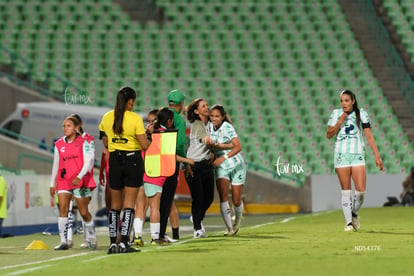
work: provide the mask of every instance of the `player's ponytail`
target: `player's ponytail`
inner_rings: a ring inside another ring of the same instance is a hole
[[[79,134],[81,134],[81,136],[84,132],[82,126],[81,128],[82,122],[82,121],[81,117],[77,114],[71,114],[70,116],[74,117],[78,120],[80,124],[79,129]]]
[[[131,99],[136,99],[136,93],[132,88],[128,87],[122,87],[118,92],[115,104],[114,111],[114,117],[113,130],[115,134],[120,135],[122,134],[123,130],[123,121],[124,115],[126,108],[127,102]]]

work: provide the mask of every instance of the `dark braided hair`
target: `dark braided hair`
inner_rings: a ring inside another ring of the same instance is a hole
[[[360,112],[360,108],[359,110],[358,105],[355,94],[352,91],[348,90],[343,90],[341,93],[341,95],[345,94],[350,96],[352,101],[354,101],[353,107],[353,111],[355,111],[356,118],[357,124],[357,126],[360,130],[361,121]]]

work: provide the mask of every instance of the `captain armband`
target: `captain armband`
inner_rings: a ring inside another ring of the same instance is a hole
[[[367,123],[362,123],[362,127],[363,129],[367,128],[371,128],[371,126],[369,122]]]

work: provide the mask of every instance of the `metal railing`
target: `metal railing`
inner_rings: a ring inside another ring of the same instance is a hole
[[[78,95],[86,95],[86,91],[76,85],[69,80],[53,72],[49,71],[44,73],[45,78],[41,80],[34,78],[35,73],[33,69],[34,68],[33,63],[24,57],[0,44],[0,55],[2,60],[0,62],[0,75],[19,85],[27,87],[38,92],[42,95],[55,98],[61,100],[65,92],[69,88],[75,90]]]
[[[24,144],[28,144],[44,150],[48,152],[53,153],[54,149],[55,148],[43,142],[36,139],[35,139],[21,135],[12,131],[2,128],[0,128],[0,134],[2,134],[8,137],[18,140],[22,143]]]
[[[407,71],[404,63],[400,55],[394,46],[386,28],[385,27],[381,19],[377,14],[374,5],[371,0],[357,0],[360,9],[364,15],[364,17],[372,35],[376,42],[376,44],[392,72],[392,76],[400,89],[400,93],[405,99],[408,104],[409,104],[411,113],[414,114],[414,82],[411,76]]]
[[[20,174],[21,174],[22,170],[22,159],[31,159],[37,161],[43,162],[51,164],[53,163],[53,160],[44,157],[40,157],[36,155],[32,154],[24,153],[22,153],[18,155],[18,166],[17,173]]]

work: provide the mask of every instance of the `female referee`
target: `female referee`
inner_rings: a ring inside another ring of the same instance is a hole
[[[109,212],[109,228],[110,246],[107,254],[137,252],[140,250],[134,248],[129,245],[129,239],[134,217],[134,211],[139,187],[143,185],[143,176],[144,170],[141,150],[146,150],[149,145],[145,131],[143,120],[139,115],[132,111],[134,107],[136,98],[136,93],[131,87],[123,87],[118,91],[114,109],[103,115],[99,128],[104,145],[108,145],[109,157],[109,183],[111,191],[111,208]],[[116,242],[121,210],[123,211],[121,234],[121,240],[118,246]]]
[[[334,165],[341,187],[342,201],[342,207],[346,223],[344,230],[350,232],[359,230],[360,226],[358,215],[358,211],[363,203],[366,186],[366,179],[365,156],[363,136],[364,134],[374,154],[376,165],[382,172],[383,164],[371,130],[370,121],[369,117],[366,111],[358,108],[357,100],[354,93],[348,90],[345,90],[340,93],[340,109],[335,109],[330,116],[327,129],[327,138],[329,139],[336,135],[334,154]],[[354,182],[356,192],[351,200],[351,176]]]

